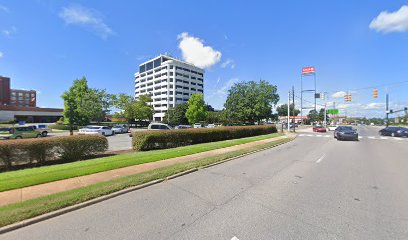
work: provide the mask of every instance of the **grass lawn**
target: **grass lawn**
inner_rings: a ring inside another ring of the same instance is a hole
[[[269,147],[272,147],[278,144],[290,141],[290,138],[257,145],[253,147],[201,159],[194,161],[178,164],[146,172],[119,178],[114,180],[76,189],[58,193],[18,203],[0,207],[0,227],[4,226],[50,212],[79,203],[133,186],[135,186],[155,180],[164,178],[187,170],[204,166],[257,150]]]
[[[36,168],[0,173],[0,192],[39,184],[86,175],[124,167],[163,160],[175,157],[183,156],[226,147],[237,145],[279,136],[283,134],[277,133],[266,135],[230,140],[208,143],[194,145],[170,149],[141,152],[137,152],[119,155],[69,163],[51,166],[47,166]]]

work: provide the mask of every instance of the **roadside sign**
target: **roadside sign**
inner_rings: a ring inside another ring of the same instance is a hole
[[[337,109],[329,109],[327,110],[328,114],[333,114],[331,115],[339,114],[339,110]]]
[[[19,121],[19,123],[17,124],[21,125],[25,125],[26,123],[26,121]]]
[[[305,74],[314,74],[315,72],[315,67],[313,66],[309,66],[311,67],[304,67],[302,68],[302,72],[303,76]]]

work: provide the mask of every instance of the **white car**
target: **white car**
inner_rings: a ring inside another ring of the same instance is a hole
[[[339,126],[328,126],[328,130],[331,131],[335,131],[335,129]]]
[[[83,135],[95,134],[99,134],[105,136],[111,136],[115,134],[115,133],[110,127],[104,126],[87,126],[85,127],[80,129],[78,134]]]
[[[216,127],[215,124],[209,124],[205,127],[208,128],[215,128]]]
[[[161,123],[150,123],[148,127],[148,130],[170,130],[173,128],[169,126],[169,125]]]
[[[200,128],[203,126],[199,123],[195,123],[193,126],[193,128]]]
[[[126,125],[122,124],[121,125],[117,125],[112,127],[112,130],[116,133],[114,134],[119,133],[125,133],[129,132],[129,129]]]

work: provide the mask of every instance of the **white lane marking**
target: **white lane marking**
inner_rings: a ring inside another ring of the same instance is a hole
[[[307,136],[304,134],[299,134],[299,136]]]
[[[329,135],[324,135],[323,137],[327,138],[331,137]]]
[[[363,137],[361,136],[358,137],[359,139],[363,139]]]
[[[394,138],[395,140],[399,140],[399,141],[404,139],[400,138]]]
[[[327,155],[323,154],[316,162],[316,163],[320,163],[325,157]]]
[[[231,240],[239,240],[235,235],[232,239],[231,237]]]
[[[376,138],[372,136],[368,136],[369,139],[374,139]]]
[[[317,135],[315,136],[317,137],[321,137],[323,136],[319,134]]]
[[[307,134],[306,136],[310,137],[314,136],[312,134]]]
[[[381,140],[386,140],[390,138],[387,137],[380,137]]]

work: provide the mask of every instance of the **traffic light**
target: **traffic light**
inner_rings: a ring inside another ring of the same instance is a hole
[[[351,102],[352,101],[352,97],[351,94],[348,93],[344,95],[344,101],[347,102]]]
[[[373,90],[373,98],[378,98],[378,91],[375,87]]]

